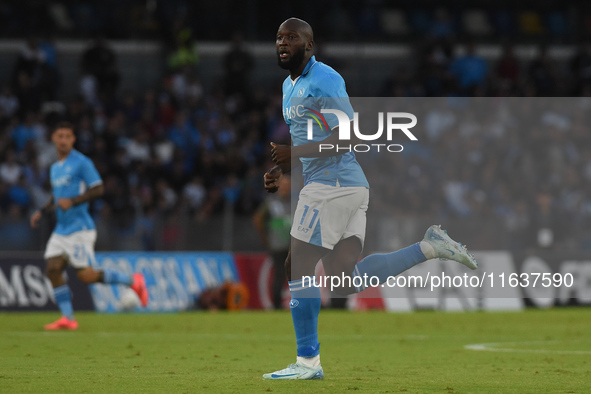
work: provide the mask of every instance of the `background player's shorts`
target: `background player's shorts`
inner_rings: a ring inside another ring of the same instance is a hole
[[[45,259],[59,256],[63,256],[67,262],[77,269],[82,269],[91,266],[95,259],[94,250],[97,234],[97,230],[83,230],[68,235],[52,234],[47,244],[44,256]]]
[[[339,240],[354,236],[359,238],[363,247],[364,242],[366,225],[366,215],[369,199],[369,190],[364,187],[349,187],[333,186],[317,183],[310,183],[301,190],[290,234],[296,239],[332,250]]]

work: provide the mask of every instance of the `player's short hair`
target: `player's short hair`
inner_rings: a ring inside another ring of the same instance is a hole
[[[74,130],[74,126],[71,122],[65,121],[61,121],[56,124],[52,131],[52,134],[59,129],[63,128],[70,129],[74,134],[75,128]]]

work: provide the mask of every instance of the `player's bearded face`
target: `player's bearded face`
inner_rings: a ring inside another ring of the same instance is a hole
[[[295,69],[299,67],[302,63],[304,59],[306,50],[304,44],[299,48],[294,48],[286,59],[281,59],[279,49],[277,52],[278,65],[282,68],[288,70]]]

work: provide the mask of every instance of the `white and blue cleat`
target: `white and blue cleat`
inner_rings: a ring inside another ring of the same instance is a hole
[[[323,370],[321,366],[315,367],[307,367],[296,363],[288,365],[285,369],[262,375],[264,380],[306,380],[323,379],[324,375]]]
[[[426,232],[423,240],[432,246],[438,258],[444,260],[453,260],[462,264],[473,270],[478,268],[478,263],[472,254],[469,253],[465,245],[463,245],[451,239],[447,234],[447,230],[442,230],[440,225],[432,225]]]

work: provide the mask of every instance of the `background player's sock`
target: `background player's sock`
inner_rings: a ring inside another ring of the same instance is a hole
[[[128,275],[114,270],[108,269],[103,269],[103,283],[112,284],[122,284],[131,286],[133,282],[132,277]]]
[[[70,320],[74,320],[73,309],[71,299],[71,293],[70,289],[68,285],[62,285],[54,289],[54,294],[55,300],[63,316],[64,316]]]
[[[106,268],[103,271],[103,283],[110,283],[116,285],[118,284],[131,286],[133,282],[132,277],[126,274],[117,271]]]
[[[318,316],[320,311],[321,303],[320,289],[314,286],[309,282],[304,286],[301,279],[289,282],[291,297],[290,307],[296,336],[298,362],[301,357],[308,358],[314,358],[319,355],[319,347],[317,330]],[[316,363],[313,359],[311,363]]]
[[[357,263],[352,275],[353,279],[357,277],[363,278],[366,273],[368,277],[375,276],[380,279],[380,283],[384,283],[389,276],[395,276],[419,263],[423,262],[427,260],[421,249],[420,242],[394,252],[386,254],[373,254],[366,257]],[[361,287],[356,287],[357,292],[364,290],[363,282]],[[358,279],[355,283],[359,283]]]

